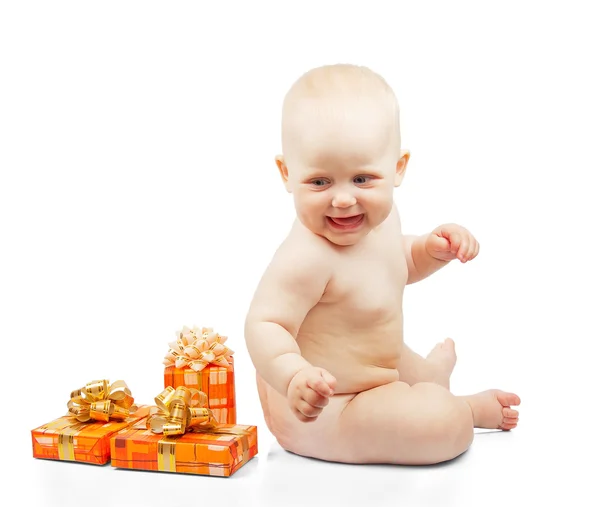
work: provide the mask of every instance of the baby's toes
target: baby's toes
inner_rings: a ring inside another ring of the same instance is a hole
[[[512,393],[500,391],[496,391],[497,393],[497,398],[500,403],[505,407],[510,406],[516,406],[520,405],[521,401],[518,395]]]
[[[504,422],[500,425],[500,429],[508,431],[509,430],[511,430],[517,427],[518,421],[519,420],[513,420],[515,421],[508,422]]]
[[[503,419],[499,429],[510,430],[516,428],[518,421],[518,415],[519,415],[518,411],[507,407],[503,407],[502,412]]]
[[[453,350],[455,346],[454,342],[451,338],[447,338],[442,342],[440,342],[436,344],[435,349],[446,351],[449,350]]]

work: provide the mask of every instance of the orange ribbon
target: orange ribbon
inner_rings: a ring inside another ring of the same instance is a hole
[[[81,422],[96,421],[102,421],[107,422],[111,419],[118,420],[124,420],[137,410],[137,406],[133,405],[134,400],[127,385],[123,380],[119,380],[109,385],[109,380],[98,380],[87,383],[83,388],[76,390],[71,393],[71,398],[67,404],[68,408],[69,414]]]
[[[175,342],[168,343],[170,348],[164,359],[163,364],[170,366],[174,365],[178,368],[187,366],[197,372],[202,370],[211,363],[223,367],[230,368],[229,359],[234,352],[224,345],[227,337],[214,332],[212,328],[203,328],[200,330],[197,326],[192,329],[184,327],[182,331],[176,334],[178,338]]]
[[[157,406],[150,409],[150,414],[146,421],[146,427],[155,433],[161,433],[166,436],[181,435],[191,429],[211,429],[216,426],[217,422],[212,412],[208,407],[208,398],[206,394],[198,390],[181,386],[176,389],[168,385],[155,399]]]

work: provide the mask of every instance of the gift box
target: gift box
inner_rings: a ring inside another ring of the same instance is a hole
[[[154,433],[147,428],[144,419],[122,430],[110,439],[112,467],[146,470],[175,472],[217,476],[230,476],[257,454],[257,426],[230,425],[222,424],[213,430],[205,432],[189,432],[177,437],[166,437]]]
[[[191,328],[184,327],[182,331],[176,333],[177,341],[169,344],[170,349],[163,362],[165,366],[164,373],[164,386],[176,388],[182,386],[201,391],[208,396],[208,405],[218,422],[224,424],[233,424],[237,423],[236,410],[235,381],[233,351],[224,345],[228,337],[220,335],[209,328]]]
[[[68,405],[70,413],[31,431],[32,435],[33,457],[38,458],[82,462],[100,465],[105,464],[110,460],[110,438],[117,432],[146,417],[149,412],[149,406],[136,407],[125,383],[118,381],[109,386],[108,381],[94,381],[79,390],[73,392]]]
[[[186,387],[181,386],[175,390],[169,387],[156,399],[161,408],[159,413],[153,412],[158,407],[152,407],[150,416],[120,431],[111,438],[111,465],[120,468],[173,472],[217,476],[230,476],[257,454],[257,426],[248,426],[216,423],[209,409],[203,408],[189,409],[188,404],[190,394]],[[188,400],[184,403],[178,402],[187,396]]]

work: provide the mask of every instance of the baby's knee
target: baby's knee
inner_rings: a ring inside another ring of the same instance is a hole
[[[465,452],[472,443],[474,434],[473,429],[473,420],[471,410],[467,403],[451,394],[448,390],[436,384],[430,383],[421,383],[411,386],[415,395],[421,397],[422,402],[425,406],[423,412],[423,418],[419,420],[423,433],[423,437],[430,442],[434,442],[437,449],[435,461],[445,461],[453,458]]]
[[[474,432],[473,415],[470,407],[465,401],[453,396],[451,411],[451,420],[448,426],[448,431],[451,436],[452,441],[451,448],[451,455],[449,459],[453,458],[463,453],[468,449],[472,442],[474,437]]]

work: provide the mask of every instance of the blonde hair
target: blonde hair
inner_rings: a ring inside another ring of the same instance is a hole
[[[316,113],[320,116],[325,118],[336,115],[349,114],[348,108],[340,108],[340,104],[356,104],[362,102],[371,105],[376,104],[389,114],[394,136],[400,150],[399,107],[397,99],[392,89],[382,76],[366,67],[349,64],[335,64],[318,67],[310,70],[297,79],[285,96],[282,109],[282,144],[285,152],[289,118],[301,110]]]

